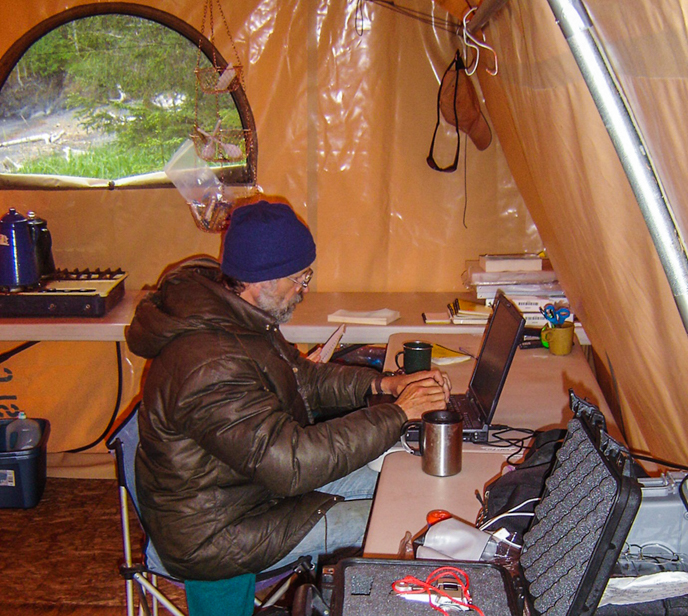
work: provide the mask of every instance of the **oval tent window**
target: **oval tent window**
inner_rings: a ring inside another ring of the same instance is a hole
[[[40,187],[50,177],[45,187],[98,187],[171,185],[163,171],[164,166],[197,126],[213,127],[220,116],[224,125],[241,131],[254,121],[242,90],[222,96],[204,96],[197,86],[196,70],[212,66],[207,56],[199,50],[199,45],[166,25],[136,15],[104,14],[73,19],[47,32],[28,47],[10,72],[0,90],[0,184],[5,187],[20,186]],[[252,176],[250,154],[219,170],[226,183],[246,183]]]

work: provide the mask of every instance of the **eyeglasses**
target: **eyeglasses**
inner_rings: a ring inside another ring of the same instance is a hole
[[[314,273],[312,269],[309,269],[300,276],[301,280],[287,276],[286,278],[296,284],[301,286],[302,288],[307,289],[312,278]]]

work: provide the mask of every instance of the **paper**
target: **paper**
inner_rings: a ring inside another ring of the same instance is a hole
[[[387,309],[382,309],[371,311],[354,311],[340,310],[328,315],[328,322],[357,324],[380,325],[387,325],[399,319],[401,315],[398,311]]]
[[[406,451],[401,443],[402,442],[397,442],[377,458],[369,462],[367,465],[370,469],[376,472],[380,472],[381,470],[384,459],[388,454],[397,452],[401,452]]]
[[[439,366],[449,365],[454,364],[461,363],[467,361],[472,358],[466,355],[459,355],[454,357],[432,358],[432,363]]]
[[[452,323],[456,325],[475,325],[486,324],[489,318],[488,316],[478,315],[467,316],[463,314],[452,316]]]
[[[455,301],[447,306],[451,315],[452,324],[465,325],[485,324],[488,320],[492,312],[492,308],[484,305],[484,304],[456,298]]]
[[[318,348],[309,355],[308,354],[308,359],[317,363],[327,363],[331,358],[336,348],[345,332],[346,325],[342,324],[337,329],[324,344],[323,346]]]
[[[451,349],[450,348],[435,344],[432,351],[432,362],[436,365],[447,365],[459,363],[469,360],[471,356],[463,352]]]
[[[543,260],[536,254],[488,254],[479,256],[479,264],[486,272],[505,271],[539,271],[543,269]]]
[[[425,324],[451,324],[451,319],[449,313],[446,311],[442,312],[423,312],[422,315]]]
[[[525,320],[526,327],[537,327],[541,328],[550,324],[550,323],[540,312],[536,313],[522,312],[523,316]],[[574,322],[574,315],[572,314],[565,318],[565,322]]]
[[[483,284],[501,285],[512,284],[540,284],[557,282],[558,278],[554,270],[550,269],[544,269],[540,271],[527,271],[487,272],[475,261],[466,261],[466,271],[462,274],[463,282],[469,286],[473,286]]]
[[[688,594],[688,573],[679,571],[666,572],[636,577],[610,578],[600,603],[600,607],[609,604],[625,605],[669,598]]]
[[[458,299],[458,309],[456,312],[457,315],[463,315],[467,316],[474,315],[480,315],[488,318],[492,312],[492,308],[481,303],[473,302],[469,300]]]

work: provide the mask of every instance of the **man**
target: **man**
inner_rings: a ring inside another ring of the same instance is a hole
[[[131,351],[152,361],[146,377],[139,420],[141,442],[136,461],[137,489],[144,525],[169,572],[184,579],[213,580],[273,568],[292,556],[329,552],[345,546],[361,545],[376,476],[366,465],[398,441],[404,423],[426,411],[445,408],[450,383],[438,370],[385,378],[369,368],[316,363],[306,359],[282,337],[278,324],[286,322],[307,292],[316,253],[312,235],[288,205],[263,201],[238,208],[233,214],[225,239],[221,266],[209,258],[192,260],[164,276],[157,291],[141,302],[126,336]],[[371,392],[399,395],[397,402],[365,408],[365,395]]]

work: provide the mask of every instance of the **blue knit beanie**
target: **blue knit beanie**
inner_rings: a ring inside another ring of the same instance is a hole
[[[262,201],[239,207],[232,213],[225,239],[221,269],[225,274],[243,282],[258,282],[286,277],[300,271],[310,265],[316,259],[316,247],[310,231],[297,217],[292,208],[283,203],[270,203]]]

